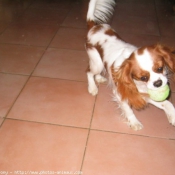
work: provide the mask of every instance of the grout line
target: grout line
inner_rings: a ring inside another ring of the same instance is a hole
[[[55,79],[62,81],[68,81],[82,83],[86,83],[87,85],[87,81],[85,80],[80,80],[66,79],[53,77],[49,77],[41,76],[33,75],[32,77],[40,78],[44,78]]]
[[[45,46],[37,45],[27,44],[23,43],[25,44],[13,43],[7,43],[3,42],[1,43],[0,44],[1,45],[9,45],[14,46],[29,47],[40,48],[45,49],[45,50],[49,48],[61,50],[67,50],[81,52],[85,52],[85,49],[79,49],[67,48],[52,46],[48,45],[50,46]],[[60,29],[59,27],[58,31]],[[58,32],[57,30],[56,34]],[[83,42],[82,44],[84,44]]]
[[[80,29],[88,29],[85,27],[76,27],[69,25],[71,26],[66,25],[62,25],[61,23],[60,27],[65,28]]]
[[[64,50],[75,51],[82,52],[86,52],[85,49],[77,49],[67,48],[63,48],[57,47],[51,46],[53,47],[48,47],[50,48],[60,50]],[[82,44],[84,44],[83,42]]]
[[[171,140],[175,141],[175,138],[171,138],[161,137],[155,136],[143,135],[139,134],[127,133],[116,131],[111,131],[96,129],[90,129],[93,131],[103,132],[108,133],[116,134],[127,135],[140,137],[151,138],[156,139],[167,140]],[[135,132],[137,132],[136,130]]]
[[[1,45],[4,45],[2,44],[7,45],[14,45],[19,46],[23,47],[21,46],[26,47],[35,47],[38,48],[36,47],[41,48],[47,48],[47,46],[45,45],[42,46],[29,44],[23,43],[24,44],[16,43],[12,43],[4,42],[0,42]]]
[[[29,75],[30,74],[25,74],[13,73],[0,71],[1,74],[8,75],[12,75],[16,76],[14,75],[19,76],[24,76],[28,77]]]
[[[55,126],[69,128],[79,129],[88,130],[88,126],[87,128],[85,127],[72,126],[60,124],[52,123],[38,121],[30,120],[21,119],[13,118],[6,118],[6,120],[11,120],[23,122],[32,123],[40,124],[44,125]]]
[[[10,118],[0,117],[2,119],[18,121],[22,122],[35,123],[44,125],[57,126],[61,127],[70,128],[79,129],[88,130],[88,134],[85,148],[84,155],[83,157],[85,157],[86,147],[87,147],[90,134],[90,131],[94,131],[106,133],[116,134],[127,135],[141,137],[157,139],[166,140],[171,140],[175,141],[175,138],[170,138],[154,136],[144,135],[131,133],[127,133],[118,131],[113,131],[98,129],[91,129],[92,122],[93,118],[93,115],[95,107],[96,100],[95,98],[94,105],[92,112],[92,116],[91,118],[89,127],[86,128],[86,127],[71,126],[62,124],[58,124],[45,122],[29,120],[19,119],[14,118]],[[138,132],[136,131],[135,131],[136,133]]]
[[[88,132],[87,138],[84,151],[82,162],[80,169],[80,172],[82,172],[82,170],[85,158],[88,144],[89,139],[91,130],[92,122],[94,114],[94,112],[95,108],[98,95],[95,97],[94,106],[93,107],[91,119],[89,127]]]
[[[36,45],[38,46],[29,44],[27,46],[27,44],[13,43],[6,43],[2,42],[4,43],[0,43],[0,45],[8,45],[15,46],[28,47],[40,48],[44,49],[47,47],[45,46],[40,46]]]

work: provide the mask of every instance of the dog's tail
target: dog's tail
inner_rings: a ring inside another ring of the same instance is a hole
[[[110,18],[113,14],[115,5],[115,0],[90,0],[89,5],[87,16],[87,20],[88,30],[90,30],[94,25],[107,23]]]

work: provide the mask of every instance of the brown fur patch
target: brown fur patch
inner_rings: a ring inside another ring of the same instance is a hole
[[[92,44],[88,42],[87,41],[85,45],[87,50],[89,49],[96,48],[98,52],[99,53],[102,60],[103,60],[104,52],[100,44],[98,42],[96,45],[92,45]]]
[[[153,59],[155,65],[159,63],[160,65],[164,65],[165,64],[174,74],[175,72],[175,54],[173,54],[173,50],[172,50],[169,48],[165,46],[163,46],[159,44],[155,45],[147,47],[147,48]]]
[[[147,47],[142,47],[137,50],[138,55],[142,55],[144,51],[146,48]]]
[[[87,21],[88,32],[93,26],[95,26],[95,22],[93,21],[89,21],[91,20]]]
[[[93,45],[91,43],[87,42],[86,41],[85,47],[86,45],[86,49],[92,49],[93,47]]]
[[[104,66],[106,70],[108,70],[108,66],[107,62],[104,62]]]
[[[86,72],[90,72],[90,67],[89,64],[86,70]]]
[[[110,36],[114,36],[117,37],[117,38],[122,40],[120,36],[113,30],[111,29],[109,29],[105,31],[105,34]]]
[[[94,34],[101,30],[103,27],[102,25],[96,25],[92,30],[92,34]]]
[[[100,44],[98,42],[95,46],[95,47],[99,53],[102,60],[103,60],[104,54],[104,52]]]
[[[117,90],[121,96],[122,101],[123,100],[125,100],[133,107],[139,110],[144,108],[145,106],[146,108],[147,103],[144,99],[143,97],[148,95],[146,94],[140,93],[137,88],[133,80],[133,76],[137,77],[141,75],[134,75],[134,71],[136,74],[139,69],[140,73],[142,72],[138,66],[136,69],[136,64],[137,64],[135,59],[134,54],[132,54],[129,59],[125,60],[121,66],[117,71],[113,68],[115,67],[111,67],[112,76],[114,81],[116,85]]]

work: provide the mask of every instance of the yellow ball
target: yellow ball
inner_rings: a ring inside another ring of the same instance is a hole
[[[159,88],[155,90],[149,89],[148,88],[148,93],[151,99],[155,101],[159,101],[158,102],[166,100],[167,97],[169,96],[170,90],[168,85],[166,85],[164,86]]]

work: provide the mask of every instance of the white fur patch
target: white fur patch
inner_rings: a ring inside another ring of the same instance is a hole
[[[159,81],[157,80],[162,80],[162,84],[161,87],[165,86],[167,83],[167,79],[165,75],[161,73],[157,73],[153,71],[153,63],[154,65],[153,59],[151,55],[147,49],[145,49],[143,53],[139,55],[136,50],[135,55],[135,56],[138,63],[141,69],[142,69],[149,72],[150,76],[150,77],[147,83],[147,87],[150,89],[154,89],[158,88],[154,86],[154,82]]]

